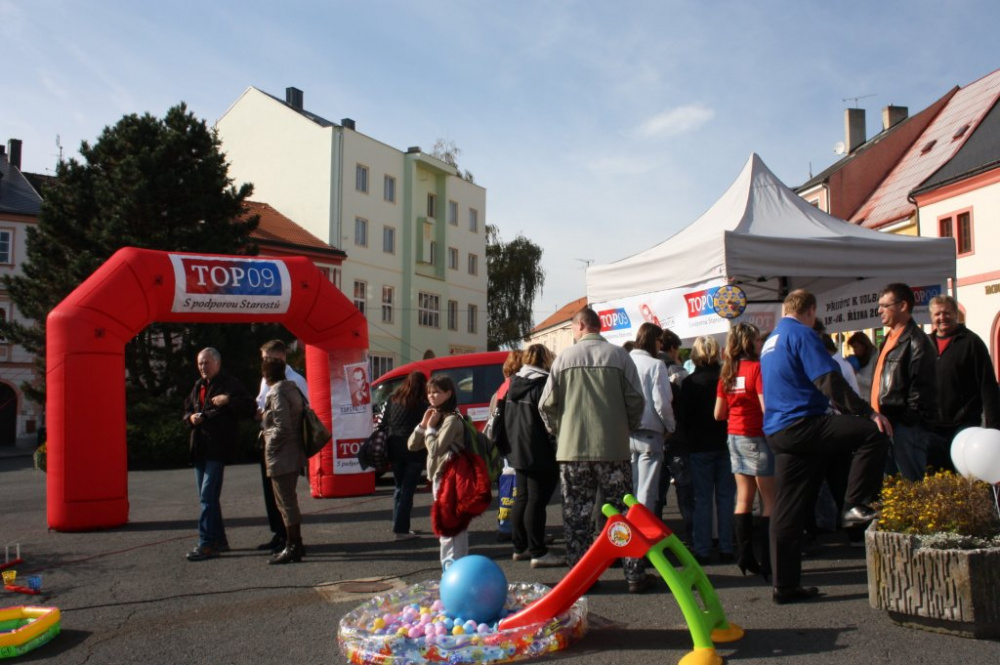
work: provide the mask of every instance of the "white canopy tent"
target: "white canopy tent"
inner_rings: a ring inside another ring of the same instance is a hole
[[[598,311],[618,314],[606,320],[605,330],[617,331],[617,338],[634,332],[643,320],[656,320],[685,338],[726,331],[729,322],[719,318],[704,296],[725,283],[741,286],[751,303],[747,312],[764,311],[773,319],[781,299],[790,289],[805,288],[816,294],[829,331],[871,328],[876,304],[870,301],[887,282],[902,281],[918,288],[918,306],[944,289],[948,278],[955,277],[955,245],[950,238],[923,238],[882,233],[850,224],[823,212],[800,198],[780,181],[756,154],[752,154],[736,181],[710,209],[689,226],[654,247],[614,263],[590,267],[587,271],[587,299]]]

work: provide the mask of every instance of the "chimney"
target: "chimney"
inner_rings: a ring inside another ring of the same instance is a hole
[[[889,105],[884,108],[882,112],[882,119],[883,129],[886,130],[894,126],[908,117],[908,107]]]
[[[356,126],[355,120],[348,118],[343,118],[341,122],[343,127],[351,130],[355,130]]]
[[[18,139],[9,139],[7,148],[9,155],[9,163],[20,170],[21,166],[21,161],[22,141]]]
[[[298,110],[303,110],[303,98],[304,94],[303,91],[293,87],[286,87],[286,103],[290,106]]]
[[[848,154],[852,153],[856,148],[865,143],[866,137],[865,110],[856,108],[849,108],[845,110],[845,140]]]

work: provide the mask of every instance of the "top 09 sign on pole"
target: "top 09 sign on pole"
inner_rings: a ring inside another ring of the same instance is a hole
[[[251,258],[208,257],[195,255],[182,255],[170,254],[175,278],[175,291],[171,311],[175,313],[186,312],[190,313],[279,314],[287,312],[291,298],[291,282],[285,262],[255,257]]]

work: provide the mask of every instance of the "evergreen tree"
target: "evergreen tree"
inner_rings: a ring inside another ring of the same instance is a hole
[[[531,332],[533,305],[536,296],[540,293],[544,284],[544,272],[541,267],[542,248],[520,234],[511,242],[504,242],[496,226],[486,224],[486,250],[488,277],[488,309],[487,343],[489,350],[497,350],[502,347],[515,348]]]
[[[33,321],[27,325],[8,321],[1,331],[10,340],[34,354],[44,377],[46,315],[121,247],[128,246],[169,251],[234,254],[257,254],[249,235],[259,223],[256,217],[239,221],[252,185],[233,186],[215,131],[193,115],[183,103],[168,110],[162,120],[151,115],[127,115],[112,127],[106,127],[93,145],[83,141],[80,150],[81,159],[58,163],[56,181],[46,190],[37,225],[27,231],[27,256],[20,275],[4,277],[4,282],[18,311]],[[141,403],[175,394],[180,385],[186,391],[195,377],[193,360],[198,348],[209,344],[223,349],[225,339],[239,339],[238,326],[195,326],[152,324],[125,347],[130,410],[143,408]],[[24,386],[30,399],[44,401],[44,385]],[[255,363],[260,353],[253,347],[251,357]]]

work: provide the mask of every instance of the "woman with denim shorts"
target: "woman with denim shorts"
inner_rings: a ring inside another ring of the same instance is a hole
[[[715,415],[716,420],[728,420],[728,444],[732,469],[736,479],[737,491],[734,519],[736,537],[737,565],[743,573],[761,574],[766,581],[770,578],[769,536],[770,511],[774,498],[774,458],[763,432],[763,394],[759,355],[763,340],[759,330],[751,324],[741,323],[731,328],[727,341],[717,393]],[[754,524],[753,505],[759,490],[762,505],[757,525]],[[760,560],[754,553],[755,531],[762,544]]]

